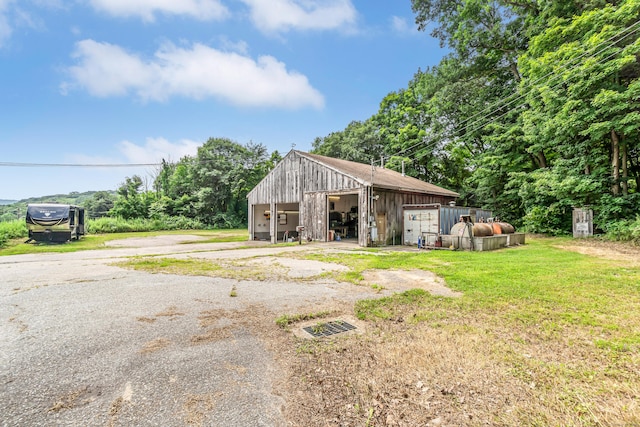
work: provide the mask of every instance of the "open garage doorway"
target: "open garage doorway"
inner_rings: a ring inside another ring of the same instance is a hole
[[[297,227],[300,225],[299,204],[294,203],[273,204],[273,211],[271,206],[267,204],[258,204],[253,206],[251,240],[257,240],[270,241],[274,243],[281,242],[293,241],[298,239]]]
[[[251,232],[252,231],[251,239],[254,240],[271,241],[270,224],[270,220],[271,216],[270,211],[270,206],[267,204],[252,205],[253,213],[251,220],[253,221]]]
[[[295,203],[289,203],[287,204],[277,204],[276,209],[277,215],[275,219],[276,220],[277,242],[289,242],[298,240],[298,233],[295,229],[300,225],[299,210],[299,204]]]
[[[353,240],[356,244],[358,241],[358,223],[359,219],[358,194],[337,194],[328,196],[328,240]]]

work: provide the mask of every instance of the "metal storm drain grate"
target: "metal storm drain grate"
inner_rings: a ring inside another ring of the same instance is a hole
[[[325,323],[321,323],[313,326],[305,327],[302,329],[310,334],[315,337],[321,337],[328,336],[345,332],[356,329],[356,327],[346,322],[337,320]]]

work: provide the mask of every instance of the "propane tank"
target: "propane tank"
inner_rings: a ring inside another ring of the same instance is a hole
[[[493,230],[493,234],[497,235],[504,234],[513,234],[515,231],[515,229],[511,224],[503,222],[493,222],[491,225]]]
[[[492,236],[494,233],[493,228],[491,224],[483,223],[477,223],[473,225],[473,235],[476,237],[483,237]]]
[[[493,229],[491,224],[484,223],[480,223],[472,224],[464,222],[460,222],[455,224],[451,229],[450,234],[453,235],[457,235],[465,237],[469,237],[469,233],[467,227],[472,226],[472,237],[485,237],[494,235]]]

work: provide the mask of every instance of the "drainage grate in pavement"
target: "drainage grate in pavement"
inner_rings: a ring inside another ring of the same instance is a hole
[[[346,322],[337,320],[339,321],[333,321],[303,328],[308,333],[315,337],[321,337],[328,336],[341,333],[346,332],[350,330],[356,329],[356,327]]]

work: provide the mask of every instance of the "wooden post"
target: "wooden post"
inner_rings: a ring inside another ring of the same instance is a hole
[[[270,231],[271,243],[273,244],[277,243],[277,224],[278,220],[277,215],[277,204],[271,201],[270,206]]]

